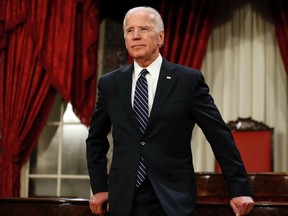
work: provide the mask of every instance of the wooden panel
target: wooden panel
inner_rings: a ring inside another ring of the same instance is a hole
[[[198,202],[196,206],[196,216],[235,216],[229,204],[229,203],[220,202],[216,203],[204,202],[205,203]],[[288,215],[288,203],[266,202],[256,202],[253,211],[250,215],[257,216],[281,216]]]
[[[78,216],[82,215],[89,216],[93,216],[89,209],[88,200],[62,199],[46,199],[16,198],[12,198],[8,199],[0,198],[0,215],[7,216],[72,216]],[[215,203],[209,202],[197,202],[196,207],[196,216],[235,216],[228,202],[219,202]],[[253,211],[253,216],[264,216],[268,215],[279,216],[288,215],[288,203],[266,202],[257,202]]]
[[[53,199],[19,198],[0,198],[0,216],[49,216],[53,215],[58,216],[77,216],[82,215],[89,216],[93,216],[89,208],[89,204],[87,199]],[[255,193],[255,207],[251,215],[256,216],[278,216],[288,215],[288,173],[249,173],[248,177],[251,185]],[[235,216],[229,204],[230,199],[228,193],[226,183],[221,173],[209,173],[196,173],[197,191],[196,216]]]
[[[0,215],[6,216],[49,216],[53,215],[58,216],[70,216],[77,215],[93,216],[89,208],[88,200],[73,199],[51,199],[21,198],[11,198],[9,199],[0,199]]]
[[[273,172],[269,173],[249,173],[248,176],[249,182],[255,194],[255,200],[262,201],[288,201],[288,173],[276,173]],[[229,198],[228,189],[222,173],[214,173],[204,172],[202,173],[196,173],[197,191],[197,197],[198,201],[203,201],[228,200]]]

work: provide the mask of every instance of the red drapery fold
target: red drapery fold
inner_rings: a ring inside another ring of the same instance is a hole
[[[99,1],[87,0],[83,1],[68,1],[64,3],[61,1],[52,1],[46,0],[47,8],[46,13],[43,13],[44,10],[39,9],[35,17],[35,28],[40,28],[37,32],[41,34],[45,34],[45,36],[35,34],[35,39],[39,45],[40,55],[39,57],[50,78],[51,83],[63,97],[66,102],[71,101],[74,111],[83,123],[88,126],[94,109],[96,96],[96,76],[97,58],[99,14]],[[42,19],[46,22],[41,23]]]
[[[274,19],[276,35],[284,65],[287,74],[288,76],[288,4],[287,0],[273,0],[271,1],[272,7],[272,12]]]
[[[29,36],[30,26],[20,24],[10,33],[6,48],[1,49],[1,64],[0,73],[1,83],[0,90],[0,105],[1,141],[0,164],[1,168],[0,177],[0,195],[4,197],[19,196],[20,180],[20,170],[21,166],[30,154],[34,147],[47,118],[49,112],[53,103],[56,93],[55,89],[49,84],[49,78],[42,68],[37,56],[35,45]]]
[[[100,8],[99,1],[86,1],[83,5],[76,7],[78,8],[76,16],[77,18],[75,23],[76,25],[75,43],[74,62],[75,64],[73,70],[72,77],[73,75],[71,94],[71,102],[73,106],[73,109],[77,116],[80,118],[81,122],[88,126],[95,106],[96,94],[96,73],[95,73],[97,66],[98,39],[99,33],[99,18],[100,16],[98,8]]]
[[[27,12],[27,3],[26,1],[22,1],[18,3],[17,0],[13,0],[9,1],[7,0],[4,0],[0,1],[0,49],[4,47],[6,44],[6,35],[3,33],[13,28],[20,23],[25,21],[26,20]]]
[[[58,90],[66,101],[71,101],[72,105],[77,110],[77,114],[84,124],[88,125],[89,119],[93,111],[96,94],[96,73],[98,29],[98,1],[89,0],[81,1],[69,1],[45,0],[41,1],[33,0],[11,1],[1,0],[0,5],[0,52],[1,56],[0,63],[0,165],[1,169],[0,176],[0,197],[8,197],[19,196],[20,180],[20,168],[30,155],[38,140],[54,101]]]
[[[164,57],[173,62],[181,64],[194,68],[200,69],[206,52],[208,41],[212,28],[210,17],[213,0],[208,0],[204,1],[198,0],[185,0],[173,1],[163,0],[160,6],[160,12],[163,18],[165,29],[165,39],[162,54]]]

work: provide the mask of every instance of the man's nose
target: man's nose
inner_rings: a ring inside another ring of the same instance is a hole
[[[140,38],[140,34],[139,30],[135,30],[133,33],[133,39],[137,39]]]

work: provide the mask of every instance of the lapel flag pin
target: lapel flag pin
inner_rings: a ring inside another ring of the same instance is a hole
[[[166,76],[166,79],[171,79],[171,77],[170,76]]]

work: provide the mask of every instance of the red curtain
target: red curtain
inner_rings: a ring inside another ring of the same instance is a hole
[[[165,29],[165,39],[162,54],[165,58],[173,62],[185,65],[194,68],[200,69],[205,55],[209,37],[212,29],[211,21],[210,17],[213,0],[183,0],[173,1],[163,0],[160,6],[160,12],[163,18]]]
[[[0,197],[8,197],[19,196],[20,188],[20,168],[30,155],[38,140],[54,101],[57,91],[61,94],[66,102],[70,101],[77,112],[77,114],[84,124],[88,125],[89,119],[93,111],[96,95],[96,74],[98,27],[98,1],[88,0],[83,1],[31,0],[22,1],[14,0],[1,0],[0,5],[0,118]]]
[[[276,35],[283,61],[286,72],[288,75],[288,4],[287,0],[273,0],[271,1],[272,7],[272,12],[274,19]]]
[[[34,34],[40,49],[40,59],[44,68],[45,68],[49,75],[51,83],[63,97],[66,102],[71,101],[74,111],[83,123],[88,126],[94,109],[96,96],[96,78],[98,34],[99,5],[99,1],[92,0],[76,1],[59,1],[55,0],[51,1],[47,0],[41,3],[46,10],[39,8],[35,14],[34,23],[35,21],[35,29],[39,28],[35,34]]]
[[[95,106],[96,94],[96,81],[97,57],[98,47],[99,25],[100,20],[99,7],[100,9],[99,1],[91,0],[87,1],[82,5],[77,7],[76,20],[76,28],[77,30],[75,36],[75,50],[74,54],[75,64],[72,72],[71,95],[71,102],[73,106],[74,111],[81,121],[83,123],[87,126],[90,124],[90,119],[94,110]]]

